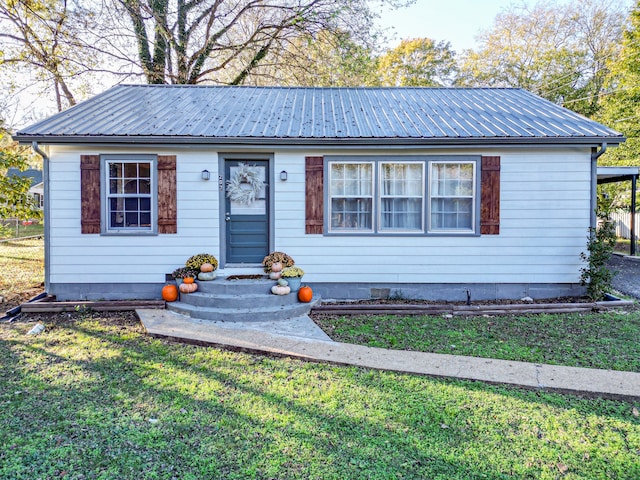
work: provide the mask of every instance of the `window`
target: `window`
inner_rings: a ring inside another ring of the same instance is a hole
[[[103,231],[109,233],[153,233],[157,232],[156,209],[156,161],[154,157],[133,155],[129,156],[114,156],[104,156],[103,172],[104,178],[103,198],[104,202]]]
[[[475,234],[479,232],[478,220],[479,216],[479,180],[476,172],[479,166],[480,157],[471,156],[339,157],[330,157],[326,167],[329,188],[326,190],[330,233],[429,234]]]
[[[474,203],[475,193],[475,162],[435,162],[430,162],[430,217],[429,230],[433,232],[473,232],[475,223],[475,207]]]
[[[380,225],[380,230],[397,231],[423,231],[423,194],[424,190],[423,173],[423,163],[400,163],[380,162],[380,210],[381,214]]]
[[[330,186],[331,230],[336,231],[361,231],[368,232],[372,231],[373,199],[373,163],[336,163],[332,162],[330,168]]]

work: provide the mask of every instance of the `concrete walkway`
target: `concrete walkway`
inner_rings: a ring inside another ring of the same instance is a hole
[[[239,323],[198,321],[166,310],[138,309],[137,313],[148,333],[153,336],[256,353],[266,353],[308,360],[440,377],[448,377],[562,392],[583,394],[636,401],[640,399],[640,373],[558,366],[472,357],[384,349],[334,342],[307,316],[287,322],[247,322]]]

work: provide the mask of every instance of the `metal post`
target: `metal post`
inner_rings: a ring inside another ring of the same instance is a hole
[[[636,183],[637,175],[633,174],[631,179],[632,183],[631,194],[631,207],[630,230],[631,243],[630,246],[630,255],[635,257],[636,251],[636,242],[635,225],[636,203]]]

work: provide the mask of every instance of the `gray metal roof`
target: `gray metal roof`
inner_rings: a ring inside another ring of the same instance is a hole
[[[620,133],[521,89],[411,88],[322,88],[120,85],[78,105],[19,131],[13,138],[22,142],[63,143],[149,143],[330,144],[404,144],[408,145],[494,143],[500,144],[519,143],[617,144],[625,140]]]

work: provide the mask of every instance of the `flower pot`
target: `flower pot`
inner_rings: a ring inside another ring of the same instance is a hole
[[[292,292],[297,292],[301,285],[302,277],[287,277],[286,280],[287,280]]]

